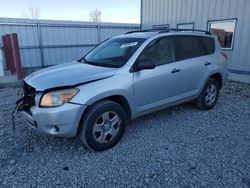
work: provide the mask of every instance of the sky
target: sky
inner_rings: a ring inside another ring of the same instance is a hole
[[[89,21],[89,13],[96,8],[102,11],[102,22],[129,23],[140,23],[140,0],[57,0],[0,0],[0,17],[23,18],[23,14],[28,11],[29,6],[37,7],[41,8],[40,19],[68,20],[77,21]]]

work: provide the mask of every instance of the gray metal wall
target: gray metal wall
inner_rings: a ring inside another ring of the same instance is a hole
[[[22,67],[32,67],[52,65],[74,60],[81,57],[99,43],[106,39],[116,35],[122,34],[129,31],[139,29],[139,25],[135,24],[130,24],[98,23],[86,22],[64,21],[42,20],[18,19],[4,18],[0,18],[0,37],[5,34],[12,33],[18,33],[19,44],[20,48]],[[0,49],[2,46],[2,41],[0,38]]]
[[[177,24],[184,23],[194,22],[195,29],[200,29],[207,30],[208,20],[219,20],[224,19],[237,18],[234,48],[232,51],[227,51],[229,55],[230,60],[229,64],[230,78],[236,80],[250,82],[250,0],[142,0],[142,5],[141,18],[142,26],[147,24],[151,25],[160,24],[170,24],[170,28],[176,28]]]

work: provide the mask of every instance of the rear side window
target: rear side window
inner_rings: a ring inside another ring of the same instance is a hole
[[[201,56],[204,54],[203,49],[203,48],[198,37],[194,36],[177,36],[175,39],[175,44],[177,48],[177,60],[179,61],[181,60],[193,58]]]
[[[214,38],[210,37],[199,37],[201,41],[203,47],[204,55],[209,55],[214,53],[215,51],[215,43]]]

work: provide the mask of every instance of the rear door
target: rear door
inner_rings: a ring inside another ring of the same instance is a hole
[[[181,76],[180,80],[181,80],[180,90],[182,97],[183,98],[190,97],[196,95],[200,90],[202,86],[204,81],[204,77],[206,77],[208,71],[208,67],[211,65],[212,61],[211,57],[208,55],[206,55],[205,50],[203,45],[202,36],[188,35],[182,35],[184,36],[179,36],[175,38],[176,42],[175,42],[177,50],[177,58],[179,62],[181,69]]]

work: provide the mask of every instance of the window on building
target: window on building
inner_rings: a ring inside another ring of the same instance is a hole
[[[194,23],[179,23],[181,24],[177,24],[177,29],[188,29],[193,30],[194,28]]]
[[[228,20],[210,21],[208,23],[208,30],[213,34],[217,36],[218,36],[219,41],[222,48],[222,49],[231,50],[233,49],[234,38],[235,32],[236,23],[236,19],[232,19]]]

